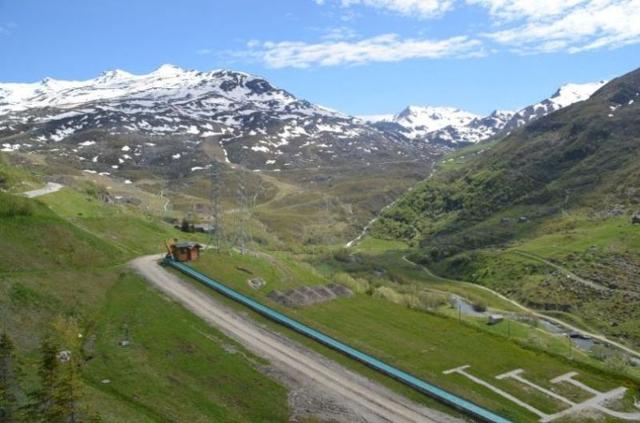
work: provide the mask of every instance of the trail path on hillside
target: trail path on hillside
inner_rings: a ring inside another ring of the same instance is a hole
[[[477,288],[484,290],[503,300],[508,302],[527,313],[542,319],[552,322],[569,330],[583,334],[624,351],[637,358],[640,358],[640,352],[598,334],[588,332],[556,318],[540,313],[521,304],[485,286],[477,284],[473,284],[466,282],[453,280],[440,277],[434,274],[427,268],[410,260],[405,256],[403,256],[403,260],[419,268],[433,279],[455,283],[472,285]]]
[[[514,250],[509,252],[547,265],[557,270],[568,278],[578,283],[602,292],[615,292],[624,293],[636,297],[640,296],[639,292],[621,289],[613,289],[578,276],[570,270],[565,267],[555,263],[538,255],[520,250]]]
[[[382,208],[375,217],[368,222],[357,237],[344,244],[344,248],[350,248],[357,245],[367,234],[372,226],[378,220],[379,220],[383,213],[394,206],[403,198],[405,194],[411,192],[416,186],[411,186],[413,187],[408,188],[406,192],[400,195],[393,201]],[[429,175],[423,182],[429,179],[434,175],[436,169],[435,165],[431,170]]]
[[[158,265],[159,255],[139,257],[129,264],[158,289],[177,301],[210,324],[221,330],[229,337],[236,340],[255,354],[268,360],[275,371],[284,374],[292,390],[289,396],[290,400],[306,394],[308,399],[302,405],[305,409],[312,401],[324,400],[315,413],[328,420],[350,422],[459,422],[456,418],[411,402],[392,392],[388,389],[361,376],[294,342],[263,327],[216,300]],[[292,408],[295,414],[295,400]]]
[[[48,182],[45,187],[35,190],[24,192],[23,195],[29,198],[34,198],[42,196],[48,194],[53,193],[58,191],[64,187],[64,185],[58,183],[52,182]]]

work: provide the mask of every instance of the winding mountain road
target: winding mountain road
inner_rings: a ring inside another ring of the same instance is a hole
[[[338,416],[332,415],[333,419],[339,421],[382,422],[456,422],[460,420],[440,412],[410,402],[386,388],[363,377],[282,336],[268,330],[230,308],[158,265],[161,255],[139,257],[130,263],[131,267],[158,289],[183,305],[211,325],[221,330],[229,337],[236,340],[255,354],[268,360],[272,366],[305,386],[311,385],[323,395],[330,395],[346,412]]]

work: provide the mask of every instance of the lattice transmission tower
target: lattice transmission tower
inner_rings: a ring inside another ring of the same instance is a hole
[[[222,183],[221,179],[219,163],[214,159],[211,164],[210,169],[210,174],[211,190],[210,194],[211,208],[211,226],[209,229],[210,236],[209,241],[210,246],[220,251],[223,245],[223,238],[224,234],[223,227],[223,223],[220,215],[221,211],[221,203],[220,199],[221,195],[221,187]]]
[[[249,207],[246,187],[242,178],[240,176],[236,194],[237,198],[236,223],[236,245],[243,255],[247,250],[247,244],[251,241],[247,228],[249,217]]]

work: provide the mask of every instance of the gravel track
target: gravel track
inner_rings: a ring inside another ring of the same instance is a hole
[[[158,265],[159,255],[139,257],[130,263],[131,267],[158,289],[180,303],[210,324],[221,330],[228,336],[236,340],[253,353],[268,360],[271,366],[267,371],[285,383],[290,389],[289,404],[292,409],[292,420],[311,415],[326,420],[346,422],[457,422],[461,421],[444,413],[413,403],[384,387],[357,374],[281,335],[274,333],[226,306]]]

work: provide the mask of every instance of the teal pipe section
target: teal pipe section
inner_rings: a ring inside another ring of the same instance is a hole
[[[197,271],[186,264],[167,258],[163,263],[174,268],[231,299],[274,321],[337,351],[403,383],[408,386],[456,409],[467,415],[486,422],[495,423],[512,423],[508,420],[486,409],[434,385],[426,382],[408,373],[360,351],[319,331],[314,329],[254,300],[247,296]]]

